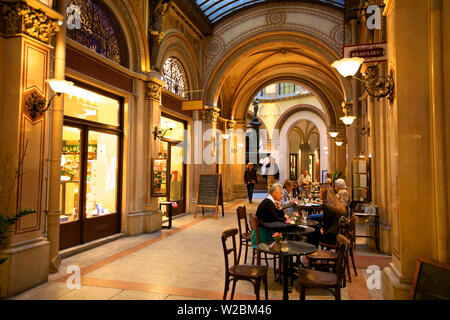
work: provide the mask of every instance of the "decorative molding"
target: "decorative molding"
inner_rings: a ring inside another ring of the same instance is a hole
[[[12,36],[20,34],[25,34],[46,44],[50,44],[51,38],[56,32],[60,30],[57,21],[57,19],[49,17],[43,10],[33,8],[24,1],[16,2],[8,2],[0,1],[0,8],[1,13],[0,18],[0,32],[7,36]]]
[[[150,82],[146,82],[146,92],[145,99],[151,99],[156,100],[161,103],[161,99],[162,85],[157,83],[153,81],[148,81]]]

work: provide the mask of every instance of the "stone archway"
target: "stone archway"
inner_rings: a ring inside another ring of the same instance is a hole
[[[310,111],[299,111],[290,116],[284,123],[279,134],[279,141],[288,141],[288,135],[292,128],[301,120],[307,120],[313,123],[318,128],[320,139],[320,171],[329,169],[329,158],[327,152],[328,147],[327,127],[323,119],[316,114]],[[289,167],[289,155],[288,144],[284,143],[280,143],[280,148],[278,154],[274,155],[279,165],[280,171],[280,181],[283,181],[289,177],[288,169]]]

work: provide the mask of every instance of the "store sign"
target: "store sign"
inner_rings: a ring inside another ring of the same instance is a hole
[[[182,109],[183,111],[198,110],[203,110],[204,105],[204,101],[202,100],[189,100],[187,101],[182,101]]]
[[[380,62],[387,61],[388,55],[388,48],[387,43],[379,43],[375,44],[363,45],[352,46],[348,46],[344,47],[344,51],[343,54],[345,58],[353,58],[355,57],[364,58],[366,63],[369,62]]]

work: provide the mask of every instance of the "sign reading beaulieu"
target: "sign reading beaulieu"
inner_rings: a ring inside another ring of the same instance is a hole
[[[345,58],[353,58],[355,57],[364,58],[366,63],[369,62],[380,62],[387,61],[388,55],[388,48],[387,43],[377,43],[375,44],[360,45],[350,46],[345,46],[343,50],[343,54]]]

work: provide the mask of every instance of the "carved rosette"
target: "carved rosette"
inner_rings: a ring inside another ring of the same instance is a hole
[[[0,1],[0,32],[7,36],[13,36],[22,33],[34,38],[46,44],[50,44],[51,37],[59,30],[59,27],[56,19],[51,18],[46,15],[44,11],[30,7],[26,2],[18,2],[12,3]]]
[[[156,82],[150,81],[146,83],[146,94],[145,98],[147,99],[151,99],[156,100],[160,103],[161,99],[162,86]]]
[[[202,113],[202,120],[204,121],[213,122],[217,122],[220,115],[220,109],[216,108],[212,107],[214,108],[205,108]]]

